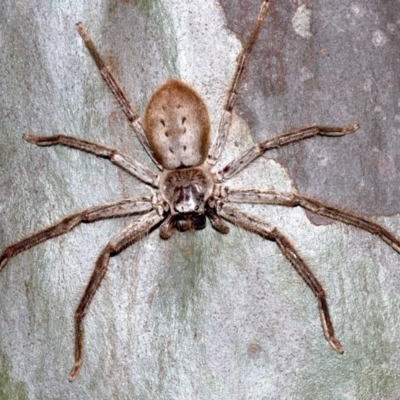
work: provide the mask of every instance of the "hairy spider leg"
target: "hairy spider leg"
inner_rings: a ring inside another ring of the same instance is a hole
[[[29,142],[41,146],[46,146],[61,145],[65,146],[90,153],[100,157],[107,158],[120,167],[143,182],[158,188],[159,175],[146,167],[137,161],[113,148],[71,136],[64,135],[48,136],[37,136],[30,134],[24,134],[24,139]]]
[[[101,219],[110,218],[118,216],[126,216],[149,211],[153,209],[151,198],[141,197],[137,198],[127,199],[92,207],[67,217],[58,223],[24,239],[6,248],[0,256],[0,271],[3,269],[10,258],[43,242],[66,233],[70,231],[83,222],[87,223],[97,221]]]
[[[89,35],[81,22],[76,24],[77,29],[101,74],[125,114],[143,146],[156,166],[161,170],[163,169],[156,159],[154,152],[149,143],[143,126],[140,117],[131,104],[121,86],[111,72],[102,59]]]
[[[208,153],[207,163],[212,166],[216,164],[222,153],[230,127],[232,119],[232,112],[238,96],[240,86],[243,79],[246,68],[255,43],[259,35],[264,20],[268,10],[269,0],[264,0],[262,4],[252,32],[240,54],[234,75],[228,94],[226,102],[224,106],[223,113],[218,130],[217,135]]]
[[[140,239],[150,231],[154,227],[165,218],[156,211],[152,211],[146,214],[124,229],[114,236],[102,251],[96,262],[94,270],[76,311],[75,316],[75,362],[73,367],[69,376],[69,380],[73,381],[79,372],[82,363],[83,347],[83,319],[90,304],[107,271],[110,257],[116,255],[129,245]]]
[[[221,197],[222,201],[237,203],[259,204],[278,205],[290,207],[301,207],[313,213],[347,224],[376,235],[382,240],[393,248],[396,252],[400,253],[400,240],[380,225],[363,217],[358,216],[323,203],[317,200],[304,196],[288,192],[279,192],[256,189],[233,189],[225,187],[221,189],[222,196]]]
[[[218,210],[219,215],[232,223],[249,231],[254,232],[269,240],[275,241],[284,255],[290,262],[305,282],[310,288],[318,300],[320,315],[324,334],[327,340],[333,349],[339,353],[345,352],[339,341],[335,338],[334,331],[329,312],[324,290],[309,268],[299,255],[288,239],[276,228],[264,221],[250,214],[241,211],[231,206],[226,205],[222,205]]]
[[[379,224],[364,218],[325,204],[317,200],[307,197],[288,192],[279,192],[256,189],[233,189],[226,187],[219,187],[219,201],[222,204],[226,202],[239,203],[256,204],[277,205],[291,207],[295,207],[299,206],[316,214],[347,224],[376,235],[400,254],[400,240]],[[265,222],[248,214],[240,212],[233,208],[224,206],[218,214],[229,221],[251,231],[254,231],[264,237],[271,240],[275,240],[285,255],[289,260],[318,298],[322,327],[326,338],[333,348],[341,354],[343,349],[339,342],[334,338],[333,329],[329,314],[326,298],[321,286],[316,279],[312,272],[300,258],[296,254],[293,247],[286,238],[281,241],[281,233],[275,234],[276,229],[272,228]]]
[[[353,124],[343,127],[312,126],[293,130],[284,133],[267,139],[255,145],[215,173],[219,183],[231,178],[254,161],[268,150],[281,147],[282,146],[319,135],[320,136],[343,136],[354,132],[359,128],[359,124]]]

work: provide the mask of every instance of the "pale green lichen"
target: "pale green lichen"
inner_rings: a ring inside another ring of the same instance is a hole
[[[10,376],[10,366],[4,354],[0,352],[0,399],[5,400],[23,400],[28,399],[28,390],[26,384],[15,380]]]

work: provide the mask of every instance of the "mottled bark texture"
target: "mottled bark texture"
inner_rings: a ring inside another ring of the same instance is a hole
[[[80,374],[72,385],[67,379],[74,357],[74,312],[102,248],[119,231],[133,222],[127,217],[80,225],[70,232],[12,258],[0,275],[0,397],[6,399],[68,398],[167,399],[226,399],[317,398],[396,399],[400,397],[400,256],[374,235],[308,215],[303,209],[256,205],[241,208],[266,220],[286,235],[326,291],[336,335],[345,349],[343,356],[334,352],[323,338],[315,297],[274,243],[234,227],[224,236],[209,227],[193,234],[175,234],[165,242],[154,232],[111,259],[108,271],[85,319],[85,360]],[[128,197],[149,196],[149,189],[109,161],[62,146],[40,148],[22,140],[23,133],[39,135],[72,135],[116,148],[152,169],[151,163],[103,80],[74,26],[81,20],[141,116],[154,90],[169,78],[179,77],[200,93],[209,108],[213,136],[216,131],[237,56],[259,8],[259,0],[128,1],[100,0],[96,2],[48,1],[13,2],[6,0],[0,3],[1,114],[0,153],[0,249],[79,210]],[[238,100],[224,163],[257,142],[287,130],[313,125],[340,126],[358,123],[362,126],[356,133],[342,137],[317,137],[274,151],[237,175],[229,185],[296,192],[369,217],[397,235],[400,231],[399,205],[400,125],[399,110],[399,3],[380,0],[356,1],[271,1],[270,10]]]

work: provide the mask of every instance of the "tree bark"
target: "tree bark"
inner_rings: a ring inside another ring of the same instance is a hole
[[[81,372],[72,384],[67,379],[74,355],[73,315],[101,250],[116,233],[133,221],[128,217],[81,225],[69,233],[40,245],[11,259],[0,275],[0,399],[70,398],[165,399],[377,398],[394,400],[400,397],[400,297],[400,255],[373,235],[310,215],[301,210],[278,207],[243,206],[245,210],[265,219],[286,234],[325,288],[337,337],[345,348],[343,356],[335,353],[324,339],[315,298],[275,244],[232,226],[229,235],[222,235],[210,228],[191,234],[175,233],[169,241],[161,241],[156,230],[112,259],[107,274],[85,318],[84,359]],[[215,134],[237,55],[253,25],[261,0],[101,1],[83,5],[77,2],[33,0],[28,4],[4,2],[0,5],[1,53],[0,93],[2,106],[0,149],[0,249],[84,208],[128,197],[151,195],[149,188],[106,160],[71,149],[59,147],[40,148],[22,140],[22,133],[49,135],[64,133],[115,147],[149,167],[154,168],[98,72],[74,26],[81,20],[108,64],[141,115],[155,89],[169,78],[180,77],[206,100]],[[314,124],[333,125],[362,124],[359,132],[340,138],[315,138],[270,152],[227,183],[233,187],[253,187],[297,192],[367,216],[400,237],[399,166],[400,156],[398,95],[400,87],[398,3],[373,0],[361,3],[314,1],[271,1],[269,13],[243,84],[223,159],[225,163],[256,142],[290,129]]]

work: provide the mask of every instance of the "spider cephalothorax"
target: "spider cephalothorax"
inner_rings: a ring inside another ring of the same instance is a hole
[[[154,93],[147,107],[144,126],[118,83],[104,63],[82,24],[78,23],[77,28],[103,77],[119,103],[145,149],[159,170],[155,172],[119,151],[103,145],[64,135],[40,137],[29,134],[24,136],[25,140],[40,146],[63,145],[107,158],[143,182],[155,188],[154,196],[125,199],[90,208],[69,216],[57,224],[24,239],[6,248],[0,256],[0,271],[11,257],[40,243],[69,231],[82,222],[92,222],[106,218],[143,214],[111,239],[101,251],[91,278],[82,297],[75,314],[75,362],[69,377],[70,381],[76,378],[81,366],[83,347],[83,319],[95,293],[106,273],[110,257],[116,255],[127,246],[141,239],[152,229],[159,226],[161,238],[167,239],[177,230],[183,232],[204,229],[207,217],[213,228],[222,233],[228,233],[227,221],[275,242],[317,298],[323,331],[328,342],[337,352],[342,353],[344,349],[335,337],[323,288],[286,236],[269,223],[228,204],[234,203],[272,204],[290,207],[299,206],[313,213],[351,225],[377,235],[400,253],[400,241],[380,225],[359,216],[331,207],[313,199],[293,193],[287,193],[258,189],[233,189],[222,184],[269,150],[318,135],[327,136],[342,136],[358,130],[357,124],[341,127],[311,126],[290,131],[262,141],[223,167],[213,170],[221,155],[228,134],[240,83],[253,46],[257,38],[268,8],[268,0],[264,0],[251,35],[240,55],[235,73],[228,93],[219,127],[213,142],[210,147],[210,121],[205,103],[196,92],[180,80],[174,79],[167,82]]]
[[[186,213],[204,213],[205,204],[212,194],[214,182],[211,173],[206,167],[195,167],[170,171],[164,171],[161,176],[160,181],[160,191],[163,197],[169,204],[171,214]]]
[[[171,229],[175,228],[182,232],[194,230],[204,229],[206,225],[206,207],[208,199],[212,196],[214,181],[209,169],[203,166],[168,171],[164,171],[160,178],[160,192],[167,205],[167,211],[170,213],[171,219],[166,221],[165,224],[172,224]],[[166,238],[165,235],[161,234],[161,237]],[[164,230],[162,226],[161,233]]]

